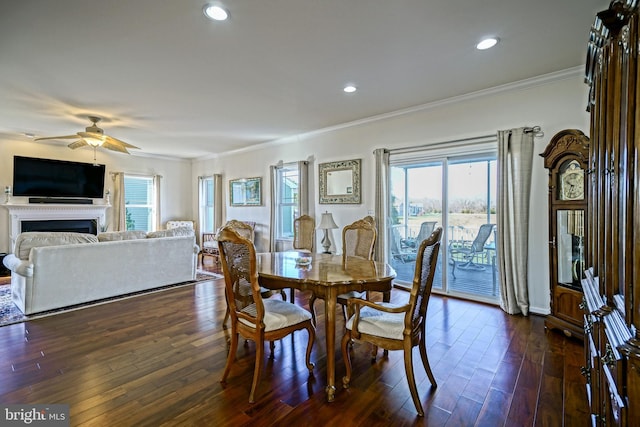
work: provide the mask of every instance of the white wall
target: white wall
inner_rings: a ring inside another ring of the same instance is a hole
[[[142,174],[158,174],[162,176],[161,185],[161,208],[162,228],[167,220],[174,219],[197,219],[192,217],[191,172],[191,161],[174,159],[165,159],[116,153],[98,149],[96,156],[96,162],[106,165],[105,190],[109,189],[113,195],[113,183],[108,172],[120,172]],[[93,163],[93,150],[86,148],[71,150],[63,144],[27,141],[23,140],[0,140],[0,189],[4,190],[5,185],[12,185],[13,167],[13,155],[84,162]],[[8,236],[9,224],[8,211],[0,206],[0,252],[10,252],[10,245]],[[27,203],[27,198],[16,198],[11,199],[15,203]],[[111,225],[111,209],[107,209],[107,223]],[[0,192],[0,201],[4,204],[4,193]]]
[[[290,162],[307,159],[312,160],[310,171],[312,188],[310,205],[311,215],[317,218],[326,210],[331,211],[337,224],[342,226],[368,214],[374,207],[374,149],[412,146],[483,135],[494,134],[497,130],[526,126],[540,126],[546,136],[535,141],[535,153],[541,153],[554,134],[563,129],[576,128],[589,134],[589,116],[586,111],[587,89],[579,69],[545,77],[429,106],[423,109],[377,120],[366,121],[350,126],[267,144],[259,148],[206,160],[193,161],[193,182],[200,174],[221,173],[224,181],[225,219],[255,220],[258,224],[256,245],[258,250],[268,250],[269,198],[269,166],[281,161]],[[529,291],[531,312],[549,313],[548,219],[547,214],[547,172],[543,167],[542,158],[535,154],[532,184],[529,253]],[[319,205],[318,200],[318,163],[356,158],[362,158],[362,205]],[[227,190],[229,179],[256,176],[263,177],[263,205],[259,207],[229,207]],[[339,230],[334,230],[333,241],[340,241]],[[196,200],[194,188],[194,212],[197,212]]]

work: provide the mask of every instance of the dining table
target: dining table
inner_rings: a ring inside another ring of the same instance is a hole
[[[393,279],[397,276],[395,270],[388,264],[356,257],[318,253],[311,254],[294,251],[282,252],[259,253],[256,260],[260,285],[269,289],[283,289],[310,290],[319,298],[323,298],[325,305],[324,316],[327,358],[326,362],[327,378],[326,394],[329,402],[334,400],[336,391],[335,382],[336,307],[338,295],[351,291],[379,291],[384,293],[384,300],[388,302]]]

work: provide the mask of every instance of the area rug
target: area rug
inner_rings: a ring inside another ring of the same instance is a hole
[[[35,319],[63,312],[100,304],[147,293],[155,292],[180,286],[190,285],[199,282],[224,277],[215,273],[199,270],[196,274],[196,280],[185,282],[133,293],[101,300],[45,312],[32,315],[24,315],[12,301],[10,284],[0,285],[0,327]]]

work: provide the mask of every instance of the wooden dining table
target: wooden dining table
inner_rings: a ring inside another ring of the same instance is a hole
[[[336,312],[337,296],[343,293],[351,291],[378,291],[385,292],[385,300],[387,300],[396,274],[393,268],[387,264],[372,261],[357,257],[343,257],[339,255],[323,254],[315,253],[310,255],[293,251],[287,252],[257,253],[257,267],[261,286],[270,289],[283,289],[288,288],[300,290],[310,290],[325,301],[325,323],[327,358],[326,364],[327,374],[327,384],[326,389],[327,399],[330,403],[335,397],[335,374]],[[303,266],[297,261],[302,257],[310,257],[311,261]]]

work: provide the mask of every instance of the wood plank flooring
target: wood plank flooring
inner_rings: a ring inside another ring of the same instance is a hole
[[[218,279],[114,302],[0,328],[0,403],[69,403],[72,425],[130,426],[194,425],[241,426],[339,425],[344,426],[426,425],[433,426],[583,426],[589,423],[584,378],[579,374],[583,360],[582,343],[544,329],[542,317],[509,316],[496,307],[433,295],[429,306],[427,348],[438,387],[432,390],[419,361],[417,349],[414,355],[416,378],[426,417],[417,418],[407,385],[401,352],[390,352],[387,358],[380,352],[375,363],[370,363],[368,344],[354,344],[354,373],[349,390],[338,388],[335,402],[326,403],[324,390],[326,383],[323,308],[318,302],[319,321],[312,359],[316,364],[314,377],[310,377],[303,361],[307,334],[300,331],[276,344],[275,358],[266,361],[254,404],[247,403],[253,373],[255,346],[252,341],[240,346],[226,388],[219,383],[226,359],[228,332],[221,326],[225,311],[223,280]],[[339,385],[345,368],[338,348],[336,359],[336,381]],[[297,303],[307,305],[308,294],[296,291]],[[392,299],[398,301],[408,298],[406,292],[394,290]],[[342,334],[342,319],[339,315],[338,342]]]

